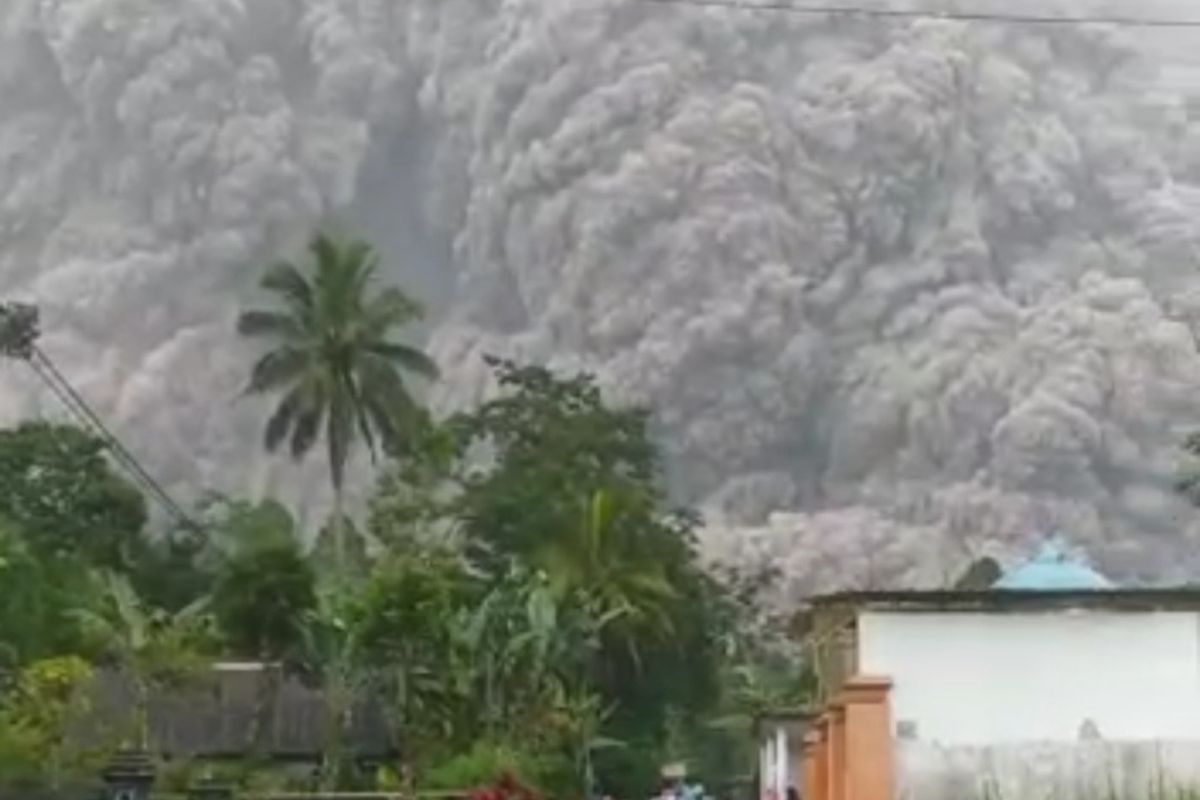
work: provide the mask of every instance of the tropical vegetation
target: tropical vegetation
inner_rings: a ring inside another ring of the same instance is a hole
[[[0,660],[0,786],[58,786],[94,769],[97,758],[119,746],[155,749],[149,700],[201,680],[214,661],[237,660],[262,664],[240,781],[296,782],[269,769],[264,732],[286,679],[294,677],[320,689],[326,710],[317,783],[323,787],[461,790],[495,784],[481,795],[583,797],[598,791],[627,796],[649,792],[665,760],[690,759],[711,783],[747,772],[752,717],[771,703],[802,699],[805,688],[797,660],[779,646],[774,627],[757,613],[752,590],[701,568],[694,538],[697,516],[671,504],[646,410],[612,404],[590,374],[560,375],[542,366],[490,358],[498,391],[476,407],[439,419],[422,404],[420,383],[437,378],[432,360],[398,334],[421,313],[419,303],[381,282],[378,257],[366,243],[323,232],[312,238],[306,261],[270,266],[261,284],[277,305],[243,313],[237,330],[268,348],[249,369],[248,392],[277,397],[265,423],[264,447],[302,458],[323,444],[332,490],[333,559],[320,531],[306,532],[286,506],[272,498],[228,498],[196,488],[197,506],[185,522],[159,520],[109,455],[112,442],[86,428],[34,420],[0,432]],[[119,675],[132,690],[131,718],[109,738],[82,735],[99,674]],[[382,712],[388,736],[403,744],[393,762],[365,767],[353,757],[352,733],[363,696]],[[347,504],[345,489],[374,471],[366,503]],[[350,533],[361,557],[347,557]]]

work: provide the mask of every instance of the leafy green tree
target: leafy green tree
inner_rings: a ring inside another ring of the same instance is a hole
[[[20,791],[39,786],[55,789],[67,778],[79,774],[88,757],[68,735],[69,722],[81,717],[87,709],[86,697],[82,690],[90,683],[93,673],[89,663],[76,656],[66,656],[37,661],[24,668],[0,698],[0,791],[20,797]]]
[[[573,620],[585,644],[576,647],[577,663],[556,663],[551,673],[561,690],[578,697],[584,687],[596,694],[607,711],[606,731],[631,747],[597,756],[601,777],[626,790],[636,789],[620,776],[653,772],[650,760],[665,740],[668,709],[681,706],[698,714],[716,698],[720,650],[710,622],[720,590],[698,566],[693,535],[695,516],[670,508],[645,409],[607,404],[594,378],[586,374],[563,377],[543,368],[490,359],[502,392],[478,408],[450,419],[444,427],[455,443],[457,459],[448,465],[443,455],[420,462],[425,474],[401,463],[384,480],[373,508],[389,512],[372,518],[385,524],[425,526],[439,514],[464,541],[469,557],[495,582],[504,580],[515,563],[530,576],[544,575],[554,611],[560,620]],[[530,637],[536,627],[514,614],[498,614],[497,619]],[[421,486],[433,486],[439,494],[432,505],[422,505]],[[502,649],[481,650],[521,663]],[[640,758],[647,762],[632,769],[629,761]],[[548,705],[514,700],[515,706]],[[498,584],[494,592],[513,594]],[[520,641],[510,631],[504,641]]]
[[[323,571],[318,576],[322,584],[337,588],[345,576],[366,576],[374,554],[370,548],[370,541],[352,518],[330,518],[320,528],[308,553],[309,560],[313,563],[338,565],[339,569]]]
[[[215,576],[214,566],[209,556],[211,531],[188,526],[166,531],[161,537],[153,539],[145,536],[134,550],[129,577],[139,596],[149,604],[169,612],[178,612],[208,596]]]
[[[608,404],[591,375],[562,377],[540,367],[490,359],[502,392],[476,410],[456,415],[398,457],[380,483],[372,505],[371,530],[380,541],[408,549],[424,538],[460,544],[473,570],[470,610],[456,627],[454,658],[470,667],[442,671],[464,686],[474,712],[455,724],[461,730],[472,724],[490,741],[512,734],[538,737],[544,750],[565,747],[579,770],[594,767],[601,786],[619,793],[642,792],[673,745],[668,738],[670,720],[684,717],[699,724],[719,710],[726,640],[735,625],[728,612],[730,588],[706,574],[698,562],[694,539],[695,515],[670,506],[645,410]],[[622,747],[598,747],[615,739]]]
[[[106,446],[100,439],[76,427],[42,422],[29,422],[0,432],[0,483],[5,489],[0,495],[0,516],[12,521],[40,554],[78,556],[92,564],[111,569],[128,570],[147,518],[144,501],[137,489],[115,474],[104,457]]]
[[[290,525],[290,516],[273,504],[264,504],[235,519],[244,526],[220,563],[211,598],[211,607],[221,634],[234,653],[262,662],[253,723],[247,733],[247,743],[256,752],[265,745],[268,729],[283,681],[284,662],[302,661],[306,637],[305,625],[317,606],[316,577],[310,564],[301,553],[298,543],[277,526]]]
[[[439,372],[431,359],[418,349],[390,338],[396,329],[421,317],[421,306],[397,288],[373,289],[380,258],[370,245],[358,239],[340,239],[323,232],[314,236],[309,247],[311,262],[303,267],[285,261],[271,267],[260,285],[280,300],[277,309],[244,311],[237,324],[240,334],[267,339],[272,348],[253,365],[248,392],[279,394],[280,400],[267,424],[263,440],[271,452],[286,440],[294,458],[304,457],[323,435],[327,449],[330,475],[335,497],[335,526],[342,518],[344,471],[353,445],[359,437],[373,455],[379,443],[398,451],[423,413],[405,382],[406,372],[431,380]]]
[[[212,494],[203,505],[205,521],[208,533],[206,540],[208,546],[200,556],[206,570],[219,571],[226,561],[240,553],[245,553],[262,548],[298,549],[300,532],[292,513],[278,501],[268,498],[255,503]]]
[[[383,560],[375,568],[363,592],[357,625],[360,642],[380,696],[387,697],[392,734],[403,738],[410,774],[421,758],[453,738],[462,722],[462,713],[469,700],[469,678],[472,666],[456,656],[455,630],[460,627],[473,588],[461,562],[450,553],[414,549]]]
[[[199,504],[195,516],[198,524],[186,524],[167,530],[160,538],[145,540],[137,550],[130,576],[137,593],[149,604],[171,611],[178,611],[209,596],[219,574],[230,557],[241,550],[268,544],[291,545],[299,535],[294,518],[283,505],[270,498],[256,503],[231,498],[217,493],[208,493]]]
[[[95,587],[86,565],[74,557],[38,554],[13,524],[0,519],[0,672],[16,669],[35,660],[83,651],[80,628],[73,614],[74,610],[96,602]]]
[[[586,373],[563,379],[544,368],[489,358],[503,393],[474,411],[454,418],[450,423],[463,452],[483,446],[493,454],[494,468],[468,471],[463,477],[463,494],[457,501],[467,536],[497,552],[527,556],[569,531],[578,518],[578,500],[602,489],[626,490],[657,499],[661,497],[657,454],[647,435],[648,413],[640,408],[612,408],[605,403],[594,378]]]
[[[432,424],[420,426],[405,452],[397,453],[380,479],[369,508],[368,529],[376,541],[394,550],[408,550],[456,544],[459,527],[458,513],[462,488],[460,434],[452,426]]]
[[[304,619],[317,605],[315,573],[295,543],[269,542],[240,548],[230,555],[219,571],[213,590],[211,604],[219,629],[232,650],[242,656],[269,661],[277,661],[295,654],[302,643]]]

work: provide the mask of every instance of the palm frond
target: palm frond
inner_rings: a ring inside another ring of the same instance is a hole
[[[361,416],[360,425],[370,428],[381,442],[392,448],[399,446],[402,438],[395,414],[385,405],[372,395],[364,394],[362,400]],[[373,442],[368,444],[373,447]]]
[[[270,266],[260,284],[262,288],[281,295],[295,310],[311,310],[313,306],[313,288],[309,281],[296,266],[288,262],[282,261]]]
[[[142,647],[147,641],[150,621],[145,613],[140,600],[130,581],[125,576],[109,572],[105,577],[106,588],[115,616],[115,622],[127,631],[130,645],[135,649]]]
[[[298,415],[293,428],[290,445],[292,458],[299,460],[304,457],[311,449],[319,436],[326,411],[325,397],[312,397],[313,402],[308,403]]]
[[[660,569],[648,569],[642,572],[630,572],[625,575],[624,582],[644,597],[662,601],[679,599],[679,594]]]
[[[319,329],[326,333],[331,330],[332,323],[339,318],[338,308],[341,295],[338,285],[338,279],[340,255],[337,249],[336,241],[327,236],[319,235],[310,242],[309,248],[313,264],[312,279],[314,290],[314,313]]]
[[[276,408],[269,419],[264,434],[264,446],[268,452],[274,452],[290,431],[295,420],[302,410],[307,390],[306,386],[302,384],[295,387],[288,392]]]
[[[88,608],[72,608],[64,612],[65,616],[76,623],[80,632],[87,638],[94,641],[103,642],[106,646],[110,645],[116,635],[110,621],[102,614]]]
[[[277,389],[301,375],[310,365],[312,357],[308,352],[291,347],[284,347],[269,352],[262,356],[252,368],[250,383],[245,391],[252,394],[268,392]]]
[[[628,746],[625,741],[610,737],[600,736],[595,736],[590,738],[588,743],[589,747],[592,751],[597,751],[619,749],[623,749]]]
[[[241,313],[237,323],[237,330],[240,335],[249,336],[276,336],[282,338],[299,338],[301,334],[301,327],[294,316],[282,312],[261,310],[252,310]]]
[[[377,458],[376,435],[373,427],[371,415],[368,411],[368,399],[362,394],[361,381],[352,377],[348,382],[348,388],[351,393],[352,400],[351,405],[351,413],[355,424],[365,443],[373,464]]]
[[[205,595],[193,601],[175,614],[175,619],[182,623],[192,622],[211,612],[212,596]]]
[[[377,271],[379,263],[379,257],[377,252],[371,244],[364,240],[352,240],[345,243],[342,252],[344,267],[352,278],[349,282],[347,289],[355,298],[361,298],[365,295],[370,283]]]
[[[389,445],[400,445],[399,437],[412,422],[419,410],[408,391],[398,370],[386,358],[368,352],[359,359],[357,372],[360,378],[360,391],[382,440]]]
[[[365,328],[377,336],[381,336],[392,328],[422,319],[424,315],[424,307],[416,300],[400,289],[392,287],[381,291],[367,303],[364,310]]]
[[[591,557],[593,564],[598,564],[605,554],[606,539],[610,539],[614,512],[612,495],[606,491],[597,491],[591,495],[588,501],[583,533],[586,540],[586,551]]]
[[[366,348],[368,352],[382,357],[404,369],[419,375],[429,380],[435,380],[440,376],[440,370],[436,363],[427,355],[419,349],[398,343],[382,341],[369,344]]]

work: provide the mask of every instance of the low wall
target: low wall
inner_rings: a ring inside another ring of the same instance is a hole
[[[915,741],[896,742],[896,795],[899,800],[1177,800],[1183,790],[1192,796],[1200,786],[1200,741],[1146,742],[1103,742],[1010,744],[990,746],[945,746]]]

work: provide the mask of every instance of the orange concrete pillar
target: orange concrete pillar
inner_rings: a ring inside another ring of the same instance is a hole
[[[894,749],[889,696],[892,682],[885,678],[859,676],[848,680],[839,699],[844,709],[845,775],[844,796],[837,800],[893,800],[894,782]]]
[[[827,800],[849,800],[846,793],[847,749],[846,712],[840,698],[831,702],[829,710],[829,727],[826,794]]]
[[[813,761],[814,772],[812,782],[814,800],[829,800],[829,717],[825,713],[814,722],[814,731],[817,738],[817,747]]]
[[[821,734],[816,730],[810,730],[804,738],[802,766],[803,786],[803,800],[824,800],[824,793],[822,741]]]

